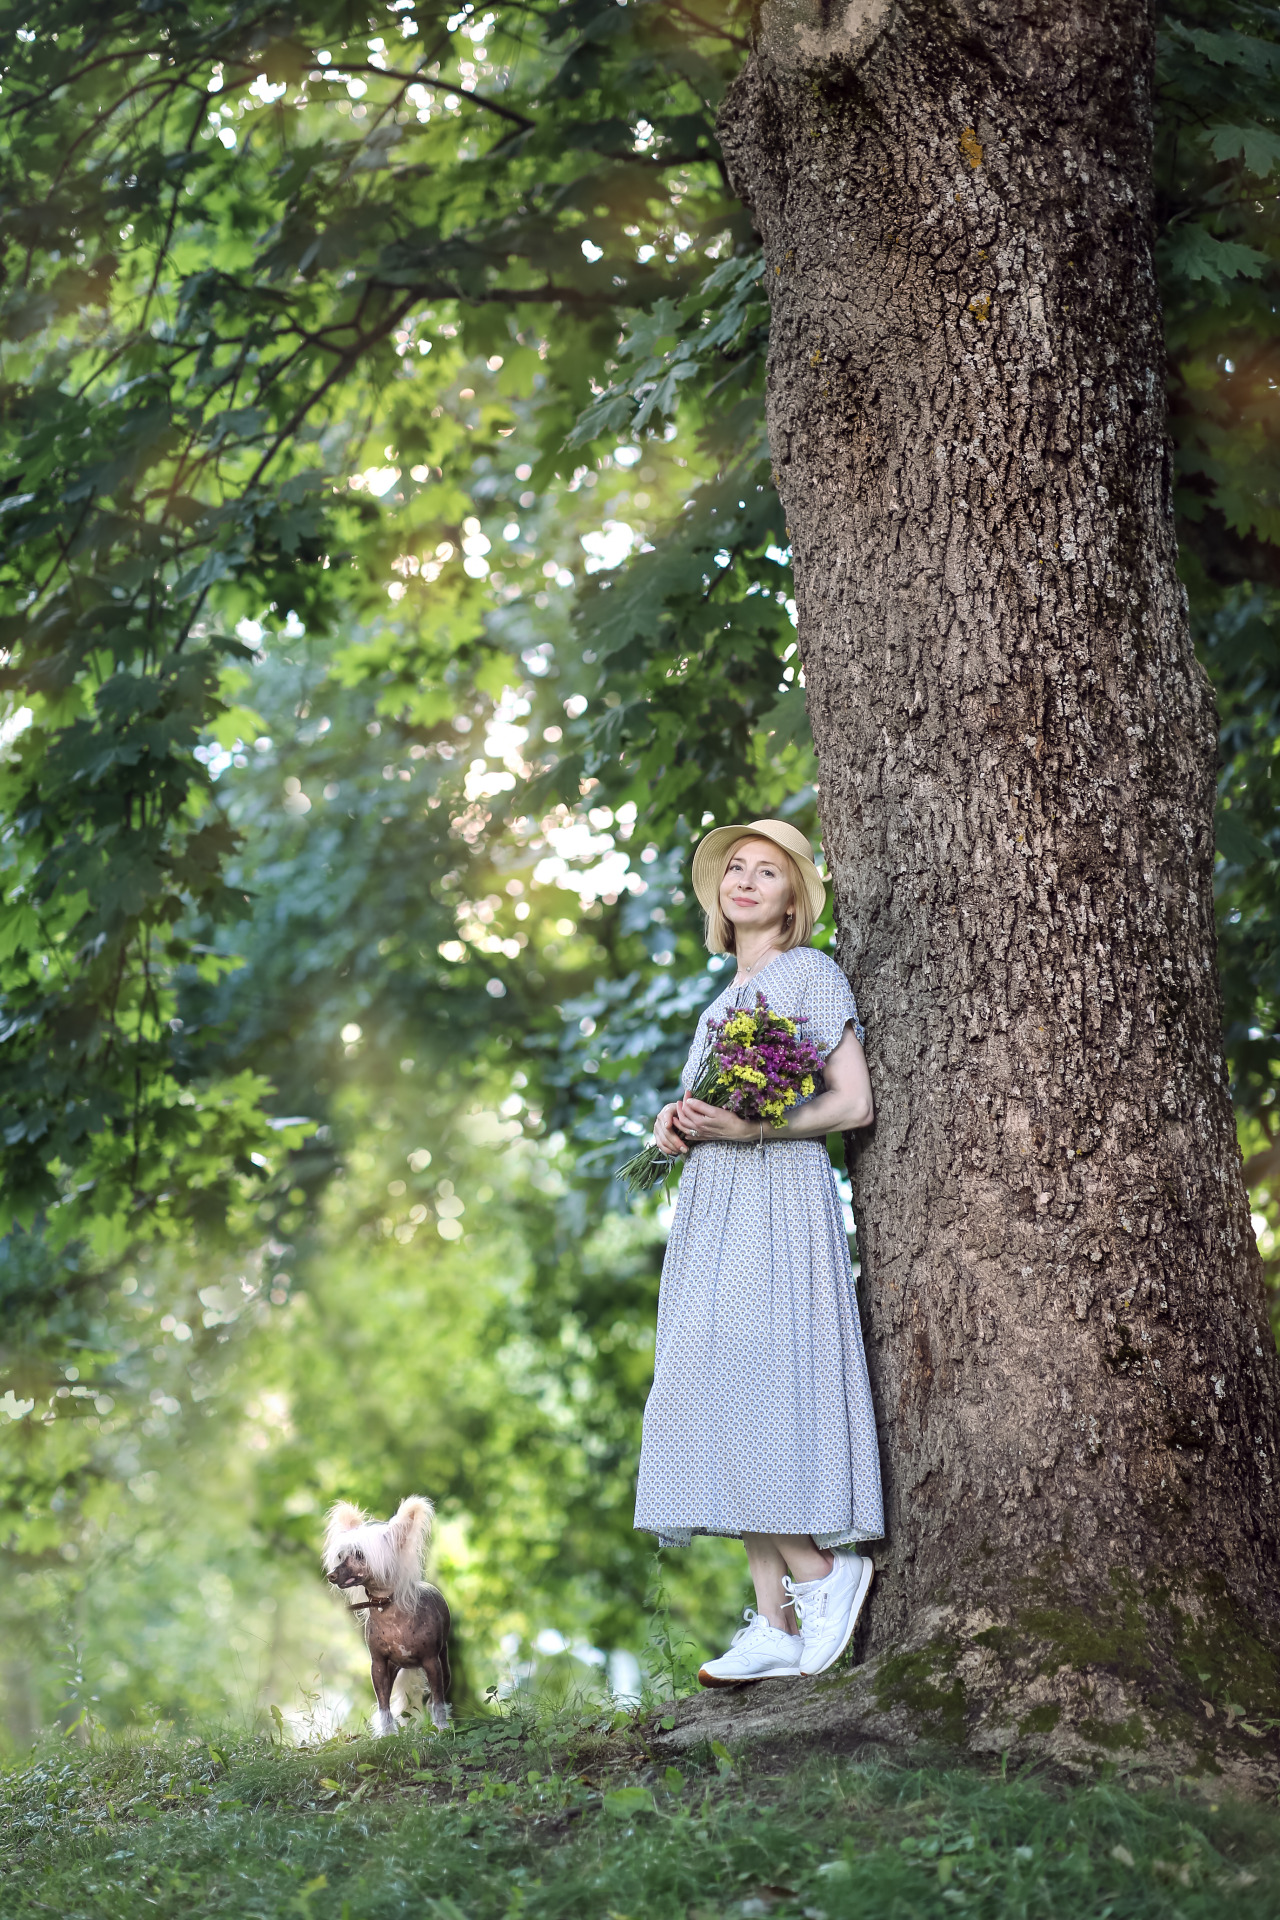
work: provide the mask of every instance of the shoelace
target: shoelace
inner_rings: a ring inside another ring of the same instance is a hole
[[[746,1624],[734,1634],[731,1645],[735,1646],[760,1629],[773,1631],[768,1620],[753,1609],[745,1608],[743,1617]]]
[[[795,1584],[791,1577],[784,1575],[782,1583],[789,1599],[783,1604],[794,1607],[798,1621],[802,1623],[808,1620],[811,1625],[821,1620],[825,1613],[829,1595],[824,1591],[825,1581],[820,1583],[812,1594],[802,1597],[795,1592]]]

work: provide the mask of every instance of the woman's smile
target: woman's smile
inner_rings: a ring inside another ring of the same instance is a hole
[[[730,922],[737,918],[756,935],[769,936],[775,928],[781,932],[790,903],[791,884],[778,859],[776,849],[767,841],[747,840],[736,848],[729,859],[720,887],[721,910]]]

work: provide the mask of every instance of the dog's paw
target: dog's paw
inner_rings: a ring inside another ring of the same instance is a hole
[[[432,1702],[431,1709],[431,1717],[434,1724],[438,1729],[444,1729],[452,1722],[452,1708],[445,1702]]]
[[[371,1730],[374,1737],[380,1737],[394,1733],[396,1729],[396,1722],[394,1716],[388,1711],[377,1709],[372,1717]]]

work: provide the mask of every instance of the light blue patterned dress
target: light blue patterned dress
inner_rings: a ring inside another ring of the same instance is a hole
[[[658,1535],[661,1546],[687,1546],[695,1533],[736,1536],[746,1532],[810,1534],[823,1547],[881,1538],[883,1519],[877,1438],[841,1202],[824,1140],[693,1143],[683,1169],[662,1273],[653,1386],[645,1408],[635,1527]],[[808,1015],[803,1032],[826,1057],[851,1023],[862,1040],[854,997],[842,970],[824,953],[802,946],[778,956],[741,988],[727,987],[703,1013],[683,1073],[684,1088],[692,1087],[706,1052],[708,1023],[763,992],[770,1007],[789,1016]]]

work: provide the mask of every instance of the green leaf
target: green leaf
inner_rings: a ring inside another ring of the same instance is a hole
[[[1173,28],[1178,37],[1193,48],[1198,55],[1217,66],[1241,68],[1260,78],[1280,73],[1280,45],[1238,31],[1218,32],[1197,27],[1189,28],[1179,23]]]
[[[1269,256],[1255,248],[1235,241],[1219,239],[1197,222],[1189,222],[1168,233],[1161,243],[1162,258],[1168,270],[1190,282],[1205,281],[1215,285],[1225,285],[1237,278],[1258,279],[1271,265]]]
[[[215,549],[178,580],[174,590],[175,596],[179,601],[195,597],[217,582],[226,578],[230,571],[229,557],[221,551]]]
[[[635,318],[619,350],[624,359],[650,358],[661,351],[664,342],[673,340],[681,330],[681,311],[672,300],[664,296],[646,313],[642,313]]]
[[[794,684],[759,720],[760,729],[771,738],[771,745],[776,749],[794,741],[810,739],[810,727],[804,689]]]
[[[1215,814],[1215,836],[1217,852],[1234,865],[1247,866],[1260,859],[1267,860],[1271,858],[1271,850],[1250,828],[1235,810],[1219,806]]]
[[[32,952],[43,943],[39,918],[33,909],[23,901],[0,908],[0,960],[8,959],[21,948]]]
[[[604,1794],[602,1804],[605,1812],[615,1817],[630,1818],[637,1814],[655,1812],[656,1808],[651,1791],[643,1787],[624,1787]]]
[[[209,724],[207,730],[210,736],[222,747],[229,750],[239,741],[251,741],[267,734],[267,726],[261,715],[251,708],[240,705],[228,708],[216,716]]]
[[[1225,161],[1242,157],[1248,171],[1260,179],[1266,179],[1280,162],[1280,134],[1255,124],[1239,126],[1221,124],[1208,129],[1209,146],[1216,160]]]

